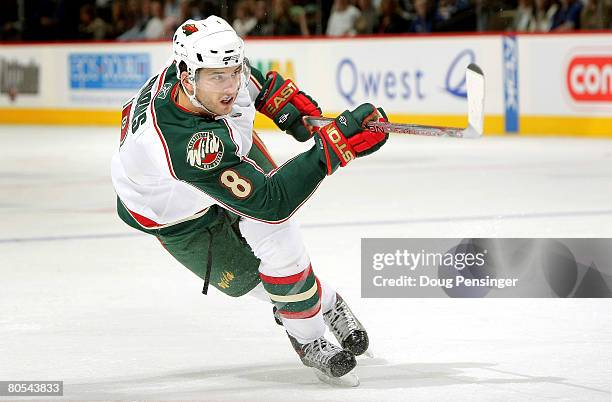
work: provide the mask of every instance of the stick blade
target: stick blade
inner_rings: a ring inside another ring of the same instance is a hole
[[[468,102],[468,127],[464,131],[464,138],[477,138],[482,136],[484,127],[484,111],[485,89],[485,79],[483,71],[478,65],[472,63],[467,67],[466,74],[466,86]]]
[[[368,348],[360,357],[371,359],[374,359],[375,357],[375,356],[371,348]]]
[[[358,376],[354,372],[354,370],[348,373],[341,377],[332,377],[325,374],[318,370],[313,368],[315,374],[319,380],[335,387],[346,388],[359,387],[360,383]]]
[[[483,133],[478,131],[473,127],[470,125],[465,129],[461,130],[461,138],[468,139],[476,139],[482,137]]]

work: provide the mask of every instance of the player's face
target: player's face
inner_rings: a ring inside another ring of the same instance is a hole
[[[237,96],[241,81],[242,71],[243,66],[223,68],[205,68],[199,70],[196,90],[198,100],[208,109],[212,112],[219,115],[224,115],[230,113]]]

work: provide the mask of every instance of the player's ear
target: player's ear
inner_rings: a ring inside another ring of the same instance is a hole
[[[182,71],[180,76],[180,80],[182,85],[185,90],[192,94],[194,93],[194,88],[190,80],[189,81],[189,76],[188,72],[184,71]]]

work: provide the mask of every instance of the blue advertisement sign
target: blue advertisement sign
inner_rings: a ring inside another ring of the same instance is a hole
[[[518,75],[518,50],[516,36],[503,36],[503,68],[505,123],[505,131],[509,133],[517,133],[519,130],[519,98]]]
[[[419,69],[397,71],[382,69],[371,70],[358,67],[358,63],[351,58],[343,58],[338,64],[336,70],[336,88],[341,97],[351,106],[357,105],[363,102],[395,100],[423,100],[426,96],[423,91],[422,83],[425,72]]]
[[[151,63],[149,54],[145,53],[106,53],[102,54],[94,53],[69,54],[69,59],[70,89],[99,89],[108,90],[139,89],[146,81],[150,75]]]

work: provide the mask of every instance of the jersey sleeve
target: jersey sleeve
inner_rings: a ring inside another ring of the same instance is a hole
[[[236,147],[229,132],[221,132],[215,130],[208,133],[200,132],[191,137],[183,160],[183,165],[177,171],[178,179],[188,182],[212,198],[221,206],[241,216],[270,223],[280,223],[289,218],[312,194],[326,175],[326,169],[321,157],[321,150],[315,145],[309,150],[298,155],[281,166],[267,174],[253,161],[245,157],[239,157],[236,153]]]
[[[255,102],[255,100],[261,91],[263,85],[265,81],[265,77],[261,71],[256,68],[251,66],[249,71],[251,71],[249,81],[247,85],[248,90],[252,101]]]

